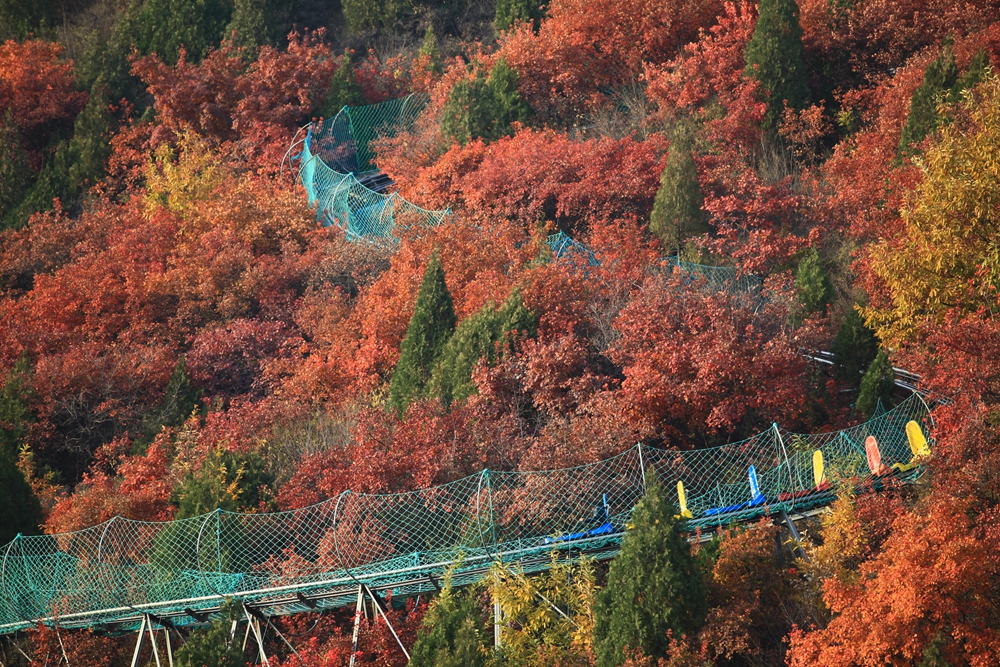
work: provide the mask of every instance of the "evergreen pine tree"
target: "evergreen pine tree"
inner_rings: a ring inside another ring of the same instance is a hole
[[[489,656],[485,641],[487,634],[483,615],[471,590],[456,591],[446,579],[443,590],[430,606],[423,620],[411,653],[409,667],[486,667]]]
[[[178,508],[176,519],[189,518],[220,509],[227,511],[256,510],[262,501],[268,500],[261,490],[272,486],[274,479],[267,471],[265,460],[254,452],[233,452],[221,447],[209,453],[201,467],[184,479],[177,489]]]
[[[267,0],[236,0],[233,11],[231,20],[224,30],[224,38],[232,40],[233,46],[244,48],[244,58],[251,60],[255,58],[257,47],[270,43],[272,39],[272,31],[269,19],[268,4]]]
[[[58,3],[49,1],[27,0],[0,0],[0,41],[11,39],[18,41],[23,41],[32,33],[39,34],[58,25]]]
[[[20,205],[30,188],[33,176],[19,130],[12,120],[9,110],[0,126],[0,229],[14,225],[16,219],[13,215]],[[5,222],[10,218],[10,223]]]
[[[959,73],[951,48],[951,41],[946,39],[938,56],[926,68],[921,85],[915,90],[911,99],[910,111],[903,129],[900,140],[900,155],[914,155],[913,145],[921,142],[937,128],[941,120],[938,113],[938,105],[955,86],[958,81]]]
[[[233,0],[146,0],[142,5],[137,34],[132,37],[141,53],[157,53],[167,64],[176,64],[181,47],[185,49],[187,62],[198,62],[206,55],[209,49],[218,46],[225,34],[225,30],[233,15]]]
[[[880,350],[870,365],[862,379],[856,407],[867,419],[873,415],[880,399],[886,408],[890,408],[892,404],[892,396],[895,386],[895,376],[887,354],[884,350]]]
[[[511,123],[517,121],[523,122],[527,119],[529,111],[518,90],[518,73],[501,58],[496,63],[486,77],[480,68],[472,81],[459,81],[451,90],[443,111],[442,133],[463,145],[479,137],[489,141],[511,134]]]
[[[31,421],[31,414],[28,406],[29,390],[28,382],[29,370],[27,359],[21,358],[9,374],[0,392],[0,544],[6,544],[18,534],[37,534],[42,518],[41,505],[17,464],[22,440]]]
[[[82,195],[104,175],[106,162],[110,154],[111,119],[103,80],[99,79],[94,85],[87,105],[75,120],[73,134],[70,140],[60,143],[52,158],[45,164],[34,184],[16,209],[9,213],[6,219],[7,226],[18,227],[23,225],[33,213],[51,210],[55,198],[59,199],[64,210],[78,209]]]
[[[833,344],[834,363],[833,370],[835,377],[855,388],[859,387],[863,373],[869,366],[874,359],[878,351],[878,344],[873,331],[866,326],[862,318],[856,309],[852,308],[844,320],[839,329]]]
[[[329,90],[322,108],[322,115],[326,118],[332,118],[345,106],[358,106],[363,102],[360,88],[356,82],[349,48],[345,50],[339,61],[338,67],[331,79]]]
[[[444,271],[436,251],[430,258],[419,289],[413,314],[400,348],[400,356],[390,383],[389,404],[401,415],[413,400],[422,395],[443,347],[454,332],[456,320],[452,298],[446,286]]]
[[[541,20],[545,14],[545,3],[540,3],[536,0],[497,0],[493,25],[498,34],[511,28],[517,20],[531,21],[535,32],[539,29]]]
[[[444,346],[428,386],[429,393],[438,397],[444,407],[448,408],[454,402],[462,402],[478,390],[471,376],[480,359],[485,358],[488,364],[494,364],[503,352],[502,345],[518,334],[534,335],[537,328],[537,317],[523,305],[519,292],[514,291],[498,309],[491,303],[486,304],[481,310],[462,321]]]
[[[392,30],[400,21],[413,13],[415,6],[413,0],[342,0],[341,4],[343,13],[349,32],[356,34],[361,34],[386,30]]]
[[[165,426],[181,426],[191,415],[200,402],[203,392],[194,385],[186,371],[185,359],[180,356],[165,388],[163,399],[159,405],[143,417],[140,437],[136,439],[134,454],[144,451],[146,446],[151,443]]]
[[[240,638],[231,639],[231,630],[233,621],[241,619],[243,615],[239,605],[228,600],[223,606],[221,615],[211,621],[210,625],[193,631],[178,651],[175,660],[177,667],[245,667],[247,663],[243,657],[242,642]]]
[[[427,70],[432,72],[439,73],[443,71],[439,49],[438,49],[436,37],[432,26],[429,25],[425,32],[424,40],[418,52],[419,55],[428,58]]]
[[[647,493],[633,511],[631,524],[622,541],[620,554],[611,562],[606,586],[598,595],[595,606],[596,620],[594,632],[597,667],[615,667],[625,662],[625,648],[641,649],[645,655],[655,659],[668,656],[668,630],[676,637],[695,633],[703,624],[707,611],[707,593],[702,571],[691,551],[690,545],[681,532],[677,515],[678,510],[652,468],[647,474]]]
[[[807,315],[815,313],[825,313],[832,296],[832,288],[822,261],[815,247],[810,247],[805,251],[800,259],[796,270],[795,285],[800,308],[793,319],[796,323]]]
[[[801,110],[809,104],[811,96],[805,64],[798,4],[795,0],[760,0],[759,13],[753,36],[745,48],[744,55],[747,66],[746,75],[757,80],[768,94],[768,109],[763,128],[771,132],[776,131],[784,111],[786,100],[790,108]]]
[[[984,49],[979,49],[973,57],[966,72],[956,83],[952,90],[951,97],[951,101],[955,102],[960,101],[962,92],[973,88],[985,79],[986,74],[990,66],[990,60],[988,54]]]
[[[693,143],[689,127],[679,127],[674,134],[666,165],[661,175],[661,184],[656,195],[650,219],[650,231],[659,238],[666,251],[680,256],[691,254],[688,239],[708,232],[707,215],[703,208],[704,199],[692,151]]]

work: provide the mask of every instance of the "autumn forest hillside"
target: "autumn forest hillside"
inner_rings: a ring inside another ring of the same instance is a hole
[[[0,297],[0,539],[81,530],[115,517],[166,522],[219,509],[258,513],[297,509],[352,492],[393,493],[443,484],[480,471],[546,470],[602,461],[636,445],[689,451],[734,442],[779,424],[800,434],[830,431],[867,420],[910,395],[894,383],[894,366],[911,372],[933,408],[933,454],[915,484],[884,484],[861,494],[848,476],[829,471],[837,501],[804,524],[797,542],[769,519],[724,530],[690,546],[673,489],[652,486],[615,561],[562,564],[534,577],[508,570],[487,583],[386,605],[410,659],[374,611],[362,621],[358,651],[351,663],[353,609],[278,618],[266,640],[272,666],[487,666],[984,666],[1000,664],[1000,76],[1000,0],[362,0],[0,0]],[[440,226],[399,225],[392,241],[370,242],[318,224],[289,156],[301,129],[350,107],[387,102],[413,93],[427,102],[411,125],[373,142],[377,167],[406,201],[452,214]],[[4,665],[129,665],[135,635],[43,626],[0,640]],[[257,665],[255,651],[238,652],[225,619],[177,632],[178,665]],[[752,303],[724,291],[694,288],[663,263],[666,256],[759,277],[765,297]],[[591,251],[558,257],[545,240],[560,231]],[[493,603],[504,609],[503,649],[494,650]]]

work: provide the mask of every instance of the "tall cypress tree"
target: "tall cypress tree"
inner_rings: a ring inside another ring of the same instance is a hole
[[[489,655],[486,646],[486,627],[481,611],[471,590],[459,591],[451,588],[450,581],[446,581],[445,587],[427,611],[411,653],[409,667],[485,667]]]
[[[950,41],[946,39],[939,54],[926,68],[922,83],[913,93],[910,110],[900,138],[900,155],[912,155],[914,151],[913,144],[919,143],[935,130],[939,124],[938,106],[947,92],[951,90],[958,81],[959,73],[951,47]]]
[[[455,330],[456,320],[452,297],[446,286],[445,276],[437,251],[430,258],[419,289],[413,314],[400,348],[400,356],[390,383],[389,404],[401,415],[413,400],[422,395],[443,347]]]
[[[903,156],[911,156],[917,153],[915,145],[921,142],[938,128],[943,121],[937,106],[943,101],[956,102],[961,99],[961,93],[973,87],[982,80],[989,64],[988,56],[984,50],[978,51],[973,58],[965,75],[960,76],[952,50],[952,39],[946,38],[938,55],[926,68],[921,85],[915,90],[911,99],[910,111],[902,131],[899,149],[899,162]]]
[[[891,363],[885,350],[880,350],[872,362],[862,379],[859,394],[855,406],[866,418],[872,418],[880,398],[886,408],[892,407],[892,394],[895,388],[895,378]]]
[[[345,49],[343,54],[340,58],[337,69],[331,79],[330,87],[322,109],[322,115],[327,118],[331,118],[335,115],[345,106],[357,106],[363,103],[362,93],[354,77],[354,70],[349,49]]]
[[[476,138],[494,140],[511,134],[511,123],[528,119],[529,108],[520,95],[518,88],[519,75],[501,57],[491,69],[487,78],[481,68],[471,81],[460,81],[453,86],[443,110],[442,133],[463,145]]]
[[[503,351],[504,343],[510,342],[510,337],[520,334],[534,335],[537,327],[537,317],[525,307],[519,293],[515,290],[498,309],[491,303],[486,304],[481,310],[461,322],[453,335],[444,346],[433,373],[428,387],[430,393],[438,397],[447,409],[453,402],[462,401],[476,393],[477,389],[472,380],[472,373],[480,359],[484,358],[492,365]]]
[[[547,3],[541,3],[536,0],[497,0],[493,25],[497,33],[509,30],[516,21],[531,21],[536,33],[539,29],[541,20],[544,16]]]
[[[649,225],[650,231],[659,238],[667,251],[683,255],[688,239],[708,232],[707,215],[703,208],[704,198],[692,152],[693,142],[690,129],[682,126],[674,132],[666,165],[661,175],[661,184],[655,198]]]
[[[807,106],[811,97],[805,63],[798,3],[794,0],[760,0],[759,13],[753,36],[745,48],[746,74],[760,82],[763,88],[768,94],[768,108],[763,127],[770,132],[776,131],[783,113],[785,100],[791,108],[800,110]]]
[[[19,448],[31,419],[31,414],[28,405],[29,389],[28,384],[29,366],[27,360],[22,357],[8,375],[0,393],[0,544],[6,544],[19,533],[28,534],[37,534],[42,517],[40,504],[18,466]]]
[[[859,387],[863,373],[869,366],[877,354],[878,350],[878,343],[873,331],[866,326],[862,318],[856,309],[852,308],[838,330],[832,349],[834,356],[833,372],[836,377],[855,388]]]
[[[832,297],[832,287],[827,273],[823,265],[822,260],[814,246],[805,251],[800,259],[796,270],[795,285],[799,304],[799,308],[793,320],[798,322],[807,315],[815,313],[826,313],[826,308]]]
[[[12,120],[9,110],[0,126],[0,230],[9,225],[5,223],[11,215],[10,226],[15,226],[18,221],[13,215],[30,189],[33,176],[19,130]]]
[[[594,644],[598,667],[616,667],[624,662],[626,649],[641,649],[644,654],[654,659],[666,657],[669,648],[668,631],[675,637],[696,632],[704,622],[707,612],[707,590],[702,571],[691,551],[690,544],[680,531],[676,508],[652,468],[647,474],[648,486],[646,494],[633,511],[631,525],[622,541],[620,554],[611,562],[606,586],[598,595],[595,608]]]

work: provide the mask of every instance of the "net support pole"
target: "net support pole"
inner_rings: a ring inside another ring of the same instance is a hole
[[[131,667],[138,667],[141,653],[143,648],[144,642],[147,617],[143,615],[138,633],[136,644],[135,646],[131,663]]]
[[[494,649],[500,649],[502,642],[502,635],[501,631],[502,617],[502,610],[499,598],[499,593],[496,589],[493,596],[494,600],[493,605],[493,618],[494,640]],[[495,586],[499,586],[499,577],[497,576],[495,580]]]
[[[151,616],[147,615],[145,616],[146,622],[146,626],[150,639],[152,652],[155,659],[156,666],[161,667],[161,663],[155,638]]]
[[[165,641],[166,651],[168,662],[169,667],[174,667],[174,662],[172,652],[172,648],[171,644],[169,628],[166,626],[163,627],[165,637]]]
[[[381,601],[377,598],[375,593],[371,589],[366,586],[364,587],[372,601],[376,614],[380,614],[408,661],[410,660],[410,655],[388,618],[382,606]]]
[[[795,542],[795,551],[797,551],[804,560],[808,562],[808,556],[801,545],[801,538],[792,520],[785,510],[781,509],[781,515],[783,520],[787,526],[792,537]]]
[[[355,667],[356,657],[358,651],[359,633],[363,601],[363,588],[359,585],[358,590],[358,594],[354,619],[354,623],[352,639],[352,651],[349,663],[349,667]]]
[[[248,632],[252,631],[254,637],[257,644],[260,663],[266,667],[271,667],[264,649],[263,638],[260,628],[259,620],[255,616],[250,613],[250,609],[244,604],[243,608],[248,624]]]
[[[641,478],[644,494],[647,488],[646,472],[643,453],[642,442],[640,441],[637,445],[637,449],[638,453],[639,463]]]

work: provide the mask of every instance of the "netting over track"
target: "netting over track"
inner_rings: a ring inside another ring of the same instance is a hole
[[[877,480],[868,471],[864,442],[869,435],[877,439],[885,466],[912,460],[904,425],[913,419],[926,431],[927,405],[915,394],[901,404],[863,424],[836,432],[808,435],[791,433],[776,426],[747,440],[704,450],[672,451],[636,446],[609,460],[569,469],[531,472],[487,471],[437,487],[407,493],[376,495],[346,492],[335,498],[297,511],[251,514],[218,511],[189,519],[158,523],[115,518],[97,526],[61,535],[19,536],[2,549],[0,633],[9,633],[45,622],[66,628],[108,625],[121,630],[134,629],[145,612],[178,624],[194,623],[199,610],[215,610],[226,596],[266,606],[270,614],[286,614],[354,604],[358,582],[401,596],[434,590],[436,578],[457,561],[454,579],[459,585],[482,577],[496,559],[519,562],[528,571],[545,568],[553,550],[569,553],[614,553],[633,508],[643,495],[646,469],[653,468],[671,489],[680,480],[686,487],[692,527],[721,525],[785,509],[798,510],[831,502],[829,486],[815,487],[813,476],[815,451],[822,451],[828,473],[857,478],[864,487],[918,474],[919,467]],[[752,465],[760,492],[755,500],[749,475]]]
[[[391,243],[395,238],[395,228],[416,225],[436,225],[449,215],[449,211],[429,211],[409,202],[396,193],[386,194],[375,191],[364,185],[365,175],[375,169],[372,142],[377,139],[391,136],[411,126],[426,102],[426,97],[412,95],[397,100],[361,107],[344,107],[335,117],[310,126],[300,152],[296,157],[300,180],[307,192],[309,204],[316,207],[318,220],[325,226],[335,226],[344,230],[350,239]]]

